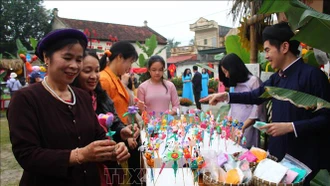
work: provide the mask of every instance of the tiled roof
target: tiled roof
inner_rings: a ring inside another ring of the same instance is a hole
[[[133,42],[139,41],[140,42],[144,42],[146,38],[150,37],[153,34],[155,34],[157,38],[158,43],[161,44],[165,44],[167,43],[167,39],[150,28],[146,26],[140,26],[142,27],[118,24],[99,22],[83,20],[70,19],[57,17],[58,19],[68,27],[82,30],[83,31],[87,28],[92,34],[93,28],[97,34],[96,38],[94,39],[105,40],[109,40],[109,36],[117,37],[119,41],[124,41],[122,40]]]
[[[231,28],[232,30],[232,28],[219,25],[219,35],[220,37],[224,37],[230,30]]]
[[[171,57],[167,59],[167,63],[169,64],[171,63],[175,63],[191,60],[197,60],[197,55],[195,54],[191,54],[189,55],[185,55],[175,56],[171,56]]]

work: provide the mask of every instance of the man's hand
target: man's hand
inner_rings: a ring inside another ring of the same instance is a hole
[[[293,128],[292,123],[290,122],[279,122],[275,123],[270,123],[262,127],[259,128],[261,129],[265,129],[267,134],[272,136],[274,137],[283,135],[294,131]]]

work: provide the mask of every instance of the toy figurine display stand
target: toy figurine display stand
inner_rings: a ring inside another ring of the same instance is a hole
[[[149,186],[170,186],[168,185],[175,186],[173,185],[180,186],[186,186],[203,185],[201,180],[194,184],[193,174],[190,168],[184,168],[183,166],[187,161],[183,158],[177,161],[179,168],[176,177],[174,176],[172,166],[174,162],[168,162],[165,166],[160,175],[159,174],[162,164],[162,158],[161,158],[155,157],[154,160],[155,161],[153,171],[154,180],[152,180],[151,175],[151,169],[147,168],[146,175],[146,185]],[[212,145],[209,146],[209,133],[205,132],[204,135],[204,141],[200,144],[200,148],[201,154],[207,153],[208,151],[225,152],[231,154],[238,152],[243,152],[248,150],[238,145],[233,141],[229,139],[227,140],[219,140],[215,139],[212,141]],[[162,157],[162,153],[165,147],[165,143],[162,143],[159,148],[159,153],[160,157]],[[147,140],[146,138],[146,134],[143,129],[140,134],[142,142]],[[144,156],[144,163],[146,160]],[[145,167],[148,167],[146,164]]]

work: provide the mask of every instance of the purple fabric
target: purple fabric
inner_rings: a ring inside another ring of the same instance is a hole
[[[228,114],[230,117],[231,115],[233,119],[237,119],[240,122],[244,122],[248,119],[258,119],[261,121],[265,121],[266,114],[266,110],[264,104],[259,105],[237,104],[230,104],[231,108]],[[245,136],[247,141],[245,145],[243,145],[243,147],[248,148],[253,147],[251,146],[259,147],[259,131],[252,126],[251,126],[246,129],[245,130],[243,136]],[[260,79],[254,76],[250,76],[249,80],[243,83],[238,83],[235,88],[235,93],[238,92],[245,92],[253,90],[259,87],[261,83]]]
[[[45,36],[44,35],[43,39],[38,42],[37,48],[35,53],[38,57],[40,59],[43,61],[43,54],[44,50],[55,42],[61,39],[68,38],[74,38],[79,40],[83,40],[85,41],[85,45],[84,48],[88,47],[87,46],[88,41],[86,35],[82,32],[78,30],[69,28],[65,29],[60,29],[54,30],[50,32]]]

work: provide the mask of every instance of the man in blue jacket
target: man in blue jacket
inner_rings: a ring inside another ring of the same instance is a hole
[[[312,173],[305,179],[305,185],[309,185],[310,180],[317,174],[320,169],[326,169],[330,170],[329,156],[330,140],[330,109],[322,109],[316,112],[297,107],[287,101],[283,101],[272,99],[273,104],[272,109],[272,123],[267,124],[264,128],[270,136],[268,148],[269,152],[280,160],[288,153],[302,162],[312,169]],[[301,51],[298,50],[299,42],[295,40],[290,40],[294,35],[288,24],[283,22],[266,28],[263,32],[264,49],[266,53],[266,59],[270,62],[272,69],[278,69],[278,72],[274,74],[258,88],[250,92],[238,93],[219,93],[208,96],[205,100],[209,100],[211,105],[221,101],[228,101],[231,103],[254,104],[260,104],[267,100],[258,97],[264,93],[265,86],[271,86],[295,90],[307,93],[321,98],[328,101],[330,100],[330,86],[326,75],[319,69],[304,63],[302,57],[297,57]]]

